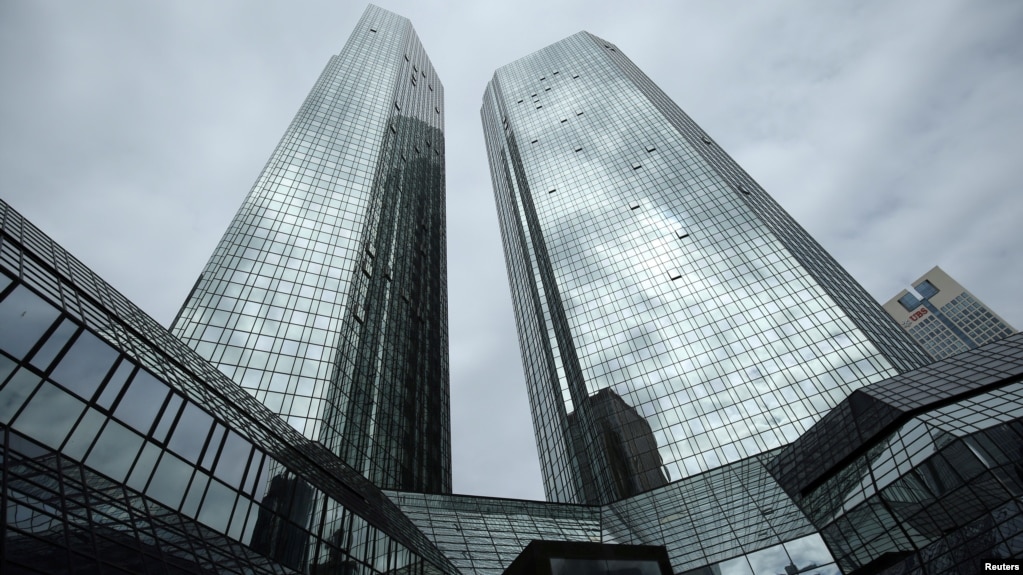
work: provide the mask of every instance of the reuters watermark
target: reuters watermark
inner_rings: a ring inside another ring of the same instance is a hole
[[[1021,563],[1017,560],[1008,560],[997,559],[983,562],[983,570],[986,572],[1021,572]]]

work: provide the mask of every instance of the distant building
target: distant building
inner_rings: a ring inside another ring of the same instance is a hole
[[[942,270],[936,266],[912,284],[916,294],[904,289],[882,307],[936,359],[941,359],[1011,335],[1015,330],[1003,319]]]

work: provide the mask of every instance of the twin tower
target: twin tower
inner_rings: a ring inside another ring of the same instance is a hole
[[[789,444],[854,390],[929,362],[925,355],[865,292],[772,198],[613,44],[582,32],[499,69],[486,89],[481,112],[545,489],[550,501],[607,504]],[[309,439],[320,443],[383,489],[437,493],[451,492],[445,224],[445,160],[443,87],[409,20],[370,5],[340,55],[332,57],[249,193],[173,324],[173,333]]]

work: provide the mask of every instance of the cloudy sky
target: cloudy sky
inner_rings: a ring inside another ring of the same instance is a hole
[[[543,496],[479,117],[482,91],[496,68],[583,29],[615,43],[744,167],[879,300],[886,300],[937,263],[1018,328],[1023,326],[1023,185],[1023,4],[1015,0],[868,2],[606,2],[586,1],[444,2],[381,0],[377,4],[411,19],[445,86],[454,483],[455,492],[538,499]],[[159,321],[168,325],[246,193],[331,54],[339,52],[366,5],[358,2],[140,1],[48,2],[0,1],[0,196]]]

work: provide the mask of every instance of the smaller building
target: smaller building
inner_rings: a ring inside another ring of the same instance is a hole
[[[891,316],[936,359],[941,359],[1011,335],[1016,331],[1003,319],[937,266],[912,283],[915,293],[903,289],[883,306],[887,313]]]

